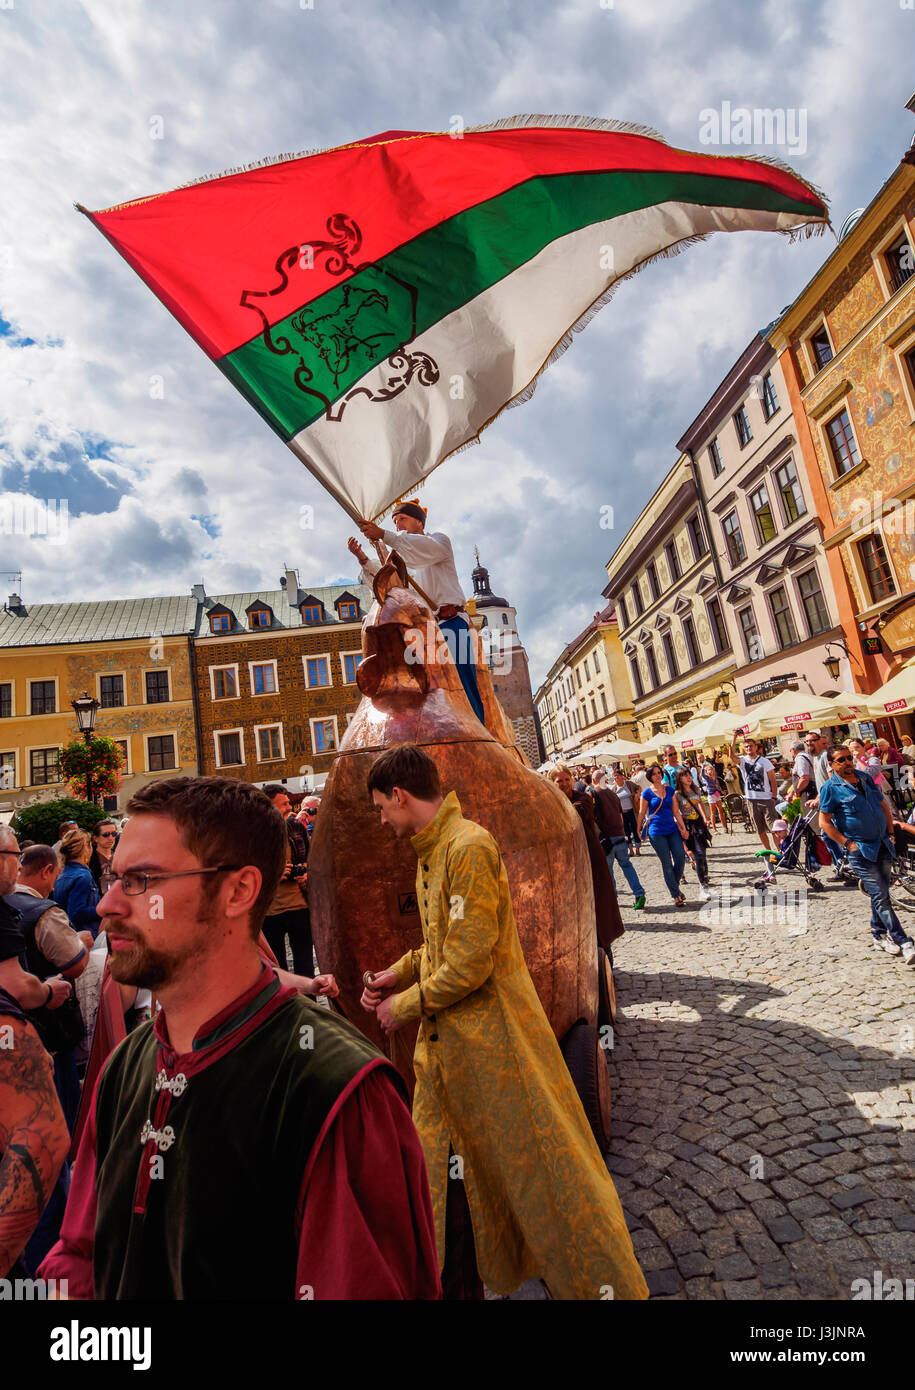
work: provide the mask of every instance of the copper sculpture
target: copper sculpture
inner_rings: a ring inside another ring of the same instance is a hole
[[[363,625],[363,661],[356,675],[363,698],[341,744],[326,785],[309,855],[309,898],[316,951],[322,969],[336,975],[342,1009],[398,1065],[411,1089],[415,1025],[394,1035],[393,1048],[359,1004],[364,972],[382,969],[423,942],[415,891],[416,858],[408,840],[397,840],[381,820],[366,791],[367,773],[377,755],[391,745],[409,741],[426,747],[439,767],[444,788],[456,791],[465,815],[483,825],[496,839],[506,865],[521,945],[541,1002],[561,1044],[599,1141],[609,1138],[609,1079],[597,1023],[610,1021],[600,1010],[599,966],[591,872],[582,826],[568,799],[528,767],[493,690],[488,667],[477,659],[477,675],[488,727],[484,729],[471,710],[442,635],[428,607],[407,586],[402,561],[394,553],[373,580],[377,606]]]

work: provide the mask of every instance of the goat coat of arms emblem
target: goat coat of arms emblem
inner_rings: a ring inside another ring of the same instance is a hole
[[[414,378],[425,388],[439,381],[439,365],[426,352],[409,348],[416,331],[418,289],[382,264],[354,261],[363,241],[358,224],[346,214],[334,214],[326,220],[328,239],[315,239],[286,249],[273,264],[278,281],[267,290],[244,290],[240,303],[260,315],[263,343],[274,355],[291,357],[295,387],[321,402],[326,420],[339,423],[348,403],[358,395],[380,404],[401,394]],[[296,310],[296,303],[301,304],[298,275],[318,264],[330,275],[349,275],[346,281],[325,291],[312,303]],[[384,367],[371,385],[353,385],[346,390],[346,382],[357,382],[377,363]],[[269,301],[271,320],[264,311],[263,301]],[[281,312],[286,301],[291,306],[288,313]]]

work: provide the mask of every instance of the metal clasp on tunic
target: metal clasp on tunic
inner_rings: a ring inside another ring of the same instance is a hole
[[[173,1078],[169,1079],[165,1071],[160,1069],[157,1073],[155,1085],[155,1091],[168,1090],[173,1097],[181,1096],[188,1085],[185,1073],[178,1072]]]
[[[149,1120],[146,1120],[141,1130],[140,1142],[145,1146],[150,1140],[154,1141],[158,1150],[165,1151],[170,1148],[175,1141],[175,1132],[171,1126],[166,1126],[159,1130],[154,1129]]]

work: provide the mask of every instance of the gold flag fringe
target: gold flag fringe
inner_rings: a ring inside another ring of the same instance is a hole
[[[653,140],[668,148],[679,150],[650,126],[607,118],[558,114],[520,114],[501,118],[491,122],[465,128],[464,134],[524,128],[551,128],[587,130],[636,136]],[[223,170],[219,173],[199,176],[178,185],[173,189],[123,202],[97,211],[95,215],[103,215],[165,196],[169,193],[283,163],[348,149],[370,148],[365,142],[357,140],[334,146],[314,148],[268,156]],[[785,162],[774,156],[752,155],[721,155],[705,154],[704,159],[741,159],[766,164],[795,179],[828,209],[827,200],[820,190],[803,178]],[[372,145],[395,144],[442,135],[453,136],[453,131],[422,131]],[[77,202],[73,207],[89,216],[94,215]],[[695,155],[695,151],[684,150],[679,152]]]

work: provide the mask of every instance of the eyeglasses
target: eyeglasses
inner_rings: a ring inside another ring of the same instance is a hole
[[[98,832],[97,838],[113,838],[116,836],[117,832],[113,830],[111,831]]]
[[[116,874],[108,870],[101,876],[106,892],[116,883],[120,883],[123,893],[128,896],[142,895],[147,891],[150,883],[181,877],[235,870],[243,866],[235,865],[222,865],[192,870],[153,874],[137,871],[127,871],[123,874]]]
[[[834,763],[851,762],[854,760],[850,755],[837,755],[833,760]]]
[[[15,857],[20,862],[25,851],[18,851],[0,850],[0,854],[9,855]]]
[[[305,814],[311,816],[315,816],[317,813],[317,808],[305,808]]]

